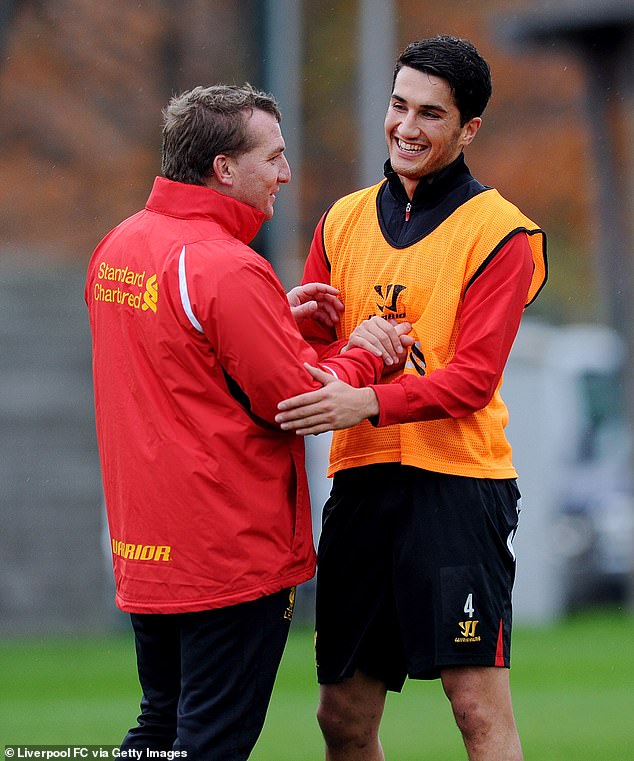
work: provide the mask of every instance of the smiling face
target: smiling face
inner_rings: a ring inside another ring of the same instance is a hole
[[[224,183],[226,192],[233,197],[263,212],[267,220],[272,218],[274,205],[280,186],[290,181],[291,177],[290,167],[284,154],[285,145],[278,122],[272,114],[255,108],[251,115],[247,117],[247,129],[252,142],[252,149],[239,155],[224,157],[226,168],[230,177],[230,184]]]
[[[464,146],[471,143],[481,123],[481,119],[477,116],[460,126],[460,113],[455,103],[449,84],[442,78],[405,66],[397,74],[385,121],[385,132],[391,165],[402,181],[410,199],[420,179],[437,172],[457,158]]]

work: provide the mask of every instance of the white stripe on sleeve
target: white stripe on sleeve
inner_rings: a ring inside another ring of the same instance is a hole
[[[179,287],[182,305],[185,312],[189,320],[195,329],[201,333],[204,332],[201,325],[195,316],[192,310],[188,292],[185,265],[185,255],[186,247],[183,245],[179,260]]]
[[[334,369],[324,364],[323,366],[325,370],[326,370],[332,374],[337,380],[339,380],[338,376]]]

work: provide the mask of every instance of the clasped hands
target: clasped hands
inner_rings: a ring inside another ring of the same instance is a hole
[[[317,434],[330,430],[336,430],[353,426],[365,419],[378,415],[379,407],[376,395],[372,388],[356,388],[336,379],[333,375],[305,362],[305,367],[315,380],[323,384],[322,388],[287,399],[278,404],[279,414],[274,418],[284,431],[294,431],[299,435]],[[400,369],[405,363],[408,347],[414,343],[414,338],[408,335],[411,330],[411,323],[398,323],[375,316],[360,324],[352,333],[342,352],[354,348],[363,348],[382,358],[391,372]]]

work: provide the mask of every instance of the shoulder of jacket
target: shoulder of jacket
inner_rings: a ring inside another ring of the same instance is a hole
[[[267,260],[246,244],[235,238],[227,237],[218,237],[193,240],[183,244],[183,250],[190,266],[205,269],[209,268],[236,271],[245,268],[258,270],[263,269],[268,269],[270,265]]]

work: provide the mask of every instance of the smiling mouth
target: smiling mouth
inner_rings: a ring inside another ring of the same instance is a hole
[[[403,151],[412,154],[418,154],[422,152],[426,149],[426,146],[421,145],[417,144],[407,143],[397,138],[396,141],[398,148]]]

